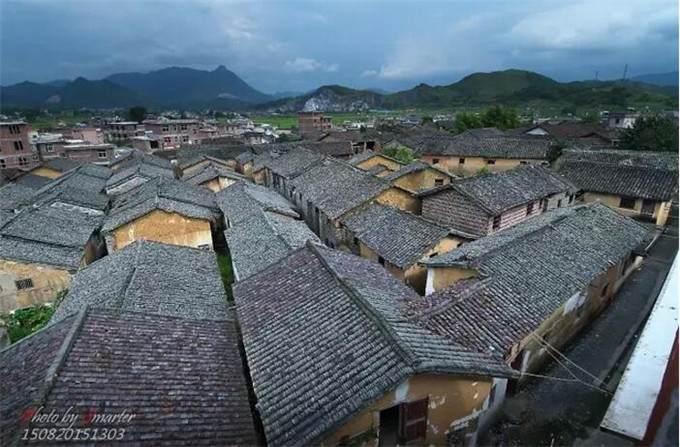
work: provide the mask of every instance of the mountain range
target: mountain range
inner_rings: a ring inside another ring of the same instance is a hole
[[[509,70],[486,73],[474,73],[452,84],[441,86],[422,84],[405,91],[389,93],[377,89],[359,90],[337,85],[322,86],[313,91],[291,97],[294,93],[268,95],[257,90],[222,65],[213,70],[207,71],[178,67],[173,67],[146,73],[125,73],[115,74],[101,80],[76,79],[72,81],[60,80],[42,84],[26,82],[0,88],[0,103],[4,107],[46,108],[55,110],[123,108],[141,104],[151,109],[216,110],[256,110],[288,113],[306,109],[332,112],[363,111],[376,108],[397,109],[413,108],[442,109],[457,107],[481,107],[500,104],[518,107],[557,107],[563,110],[583,108],[602,108],[649,107],[658,109],[677,108],[677,86],[652,85],[651,81],[663,82],[658,76],[647,83],[630,81],[586,81],[562,83],[534,72],[519,70]]]

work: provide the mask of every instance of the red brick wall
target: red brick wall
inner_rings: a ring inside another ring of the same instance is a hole
[[[490,217],[481,209],[464,196],[455,190],[449,189],[433,195],[423,197],[422,204],[422,217],[435,221],[456,230],[475,235],[481,236],[486,234],[491,225]]]
[[[37,152],[31,143],[28,134],[31,129],[27,124],[23,123],[16,124],[10,123],[5,124],[0,124],[0,169],[10,168],[25,169],[29,169],[39,163],[39,158]]]

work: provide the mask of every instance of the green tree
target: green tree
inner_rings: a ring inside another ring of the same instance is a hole
[[[125,115],[127,120],[134,121],[140,123],[144,120],[147,112],[146,108],[142,106],[134,106],[127,110]]]
[[[416,159],[414,152],[410,149],[404,146],[397,146],[386,148],[383,152],[384,154],[401,162],[406,164],[410,163]]]
[[[622,131],[619,145],[621,149],[631,150],[650,151],[677,152],[679,143],[678,136],[678,126],[671,121],[660,116],[654,116],[645,118],[639,118],[633,127]]]
[[[479,128],[484,126],[483,122],[480,116],[477,114],[465,112],[459,112],[456,116],[456,129],[461,132],[468,130],[468,129]]]
[[[482,115],[482,120],[484,127],[494,127],[505,130],[519,127],[520,121],[516,110],[512,108],[508,108],[499,106],[488,108]]]
[[[487,166],[484,166],[477,171],[477,176],[480,177],[485,177],[491,175],[491,171],[490,170]]]
[[[433,118],[430,116],[423,116],[421,119],[421,125],[429,124],[433,123]]]

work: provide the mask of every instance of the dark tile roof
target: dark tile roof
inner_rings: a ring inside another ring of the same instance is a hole
[[[256,156],[253,152],[247,151],[248,152],[244,152],[234,158],[240,164],[245,164],[254,160]]]
[[[123,225],[145,215],[154,210],[160,210],[168,212],[174,212],[184,216],[213,221],[215,217],[214,213],[217,208],[213,193],[204,188],[174,179],[162,177],[158,177],[121,194],[114,199],[110,210],[104,221],[103,232],[110,232]]]
[[[429,169],[432,169],[453,179],[458,177],[443,169],[420,160],[416,160],[391,173],[384,177],[387,181],[394,181],[406,175],[422,171]]]
[[[443,151],[429,153],[434,154],[463,157],[477,157],[511,159],[546,159],[549,150],[553,143],[550,139],[526,137],[517,137],[507,136],[483,138],[477,137],[468,133],[463,133],[456,136],[448,144]]]
[[[373,175],[377,175],[385,171],[386,171],[390,172],[388,168],[382,164],[378,164],[365,171]]]
[[[14,210],[22,207],[31,202],[37,191],[27,186],[15,183],[8,183],[0,188],[0,209],[9,210]]]
[[[117,170],[108,180],[106,183],[106,189],[110,190],[131,180],[137,178],[150,180],[158,177],[175,178],[175,174],[172,169],[144,163],[138,163]]]
[[[253,151],[252,146],[228,144],[230,145],[205,144],[181,146],[177,154],[177,159],[181,168],[194,164],[202,159],[203,154],[222,160],[234,159],[239,155],[245,152]]]
[[[274,173],[285,178],[292,179],[306,171],[323,160],[325,156],[303,148],[295,148],[277,156],[273,156],[269,159],[265,159],[264,163],[265,167]]]
[[[461,282],[412,303],[414,316],[425,319],[430,329],[453,340],[464,342],[465,346],[502,357],[506,355],[510,347],[533,331],[567,300],[584,289],[594,278],[626,257],[646,236],[647,230],[636,222],[598,203],[555,209],[511,228],[472,242],[425,262],[429,267],[452,266],[473,269],[479,272],[479,277]]]
[[[214,253],[187,247],[140,240],[126,246],[122,249],[89,265],[74,276],[67,295],[56,310],[52,322],[57,321],[88,306],[103,307],[196,319],[227,319],[226,297]]]
[[[444,131],[434,132],[429,131],[398,138],[395,142],[410,148],[421,155],[434,154],[441,154],[448,146],[455,137],[453,134]]]
[[[295,189],[296,193],[301,193],[304,200],[310,201],[332,220],[337,218],[360,205],[365,203],[391,187],[389,182],[342,162],[329,159],[315,166],[293,180],[291,184]]]
[[[16,178],[13,182],[36,190],[37,190],[43,187],[52,181],[51,179],[33,174],[31,172],[27,172],[27,173]]]
[[[98,213],[103,213],[108,206],[109,200],[103,190],[106,182],[106,178],[101,177],[102,172],[95,170],[90,171],[88,167],[94,165],[84,165],[66,173],[47,184],[36,192],[35,196],[31,198],[30,203],[43,205],[58,203],[88,209]]]
[[[310,142],[302,141],[297,143],[298,146],[319,154],[335,157],[348,157],[354,155],[354,150],[352,145],[350,142],[342,141],[332,141]]]
[[[49,206],[44,206],[37,208],[26,208],[19,213],[6,220],[0,229],[0,258],[10,260],[48,265],[71,269],[75,270],[79,265],[84,254],[84,249],[92,234],[101,226],[102,217],[78,213]]]
[[[427,251],[433,248],[450,233],[448,229],[440,225],[404,211],[381,204],[374,203],[362,210],[343,219],[342,223],[348,229],[363,243],[372,251],[398,267],[404,269],[409,267],[421,260]]]
[[[407,300],[420,298],[407,286],[400,282],[379,265],[362,258],[310,243],[290,255],[286,259],[235,285],[234,295],[254,389],[267,440],[270,445],[310,445],[319,443],[325,434],[343,424],[412,375],[420,372],[506,376],[509,369],[501,362],[493,362],[487,357],[436,336],[418,323],[404,318]]]
[[[118,171],[127,168],[139,165],[149,165],[172,170],[172,162],[166,158],[158,156],[158,155],[142,153],[137,151],[133,151],[126,156],[112,162],[110,166],[115,168]]]
[[[275,191],[266,187],[246,182],[239,182],[225,188],[217,193],[215,197],[216,202],[226,219],[229,219],[232,225],[239,223],[248,219],[254,214],[258,214],[262,211],[267,211],[295,218],[299,218],[300,216],[293,204]]]
[[[163,445],[254,445],[258,442],[248,398],[247,383],[238,349],[238,336],[234,321],[192,320],[117,310],[89,309],[48,327],[0,351],[0,409],[0,425],[4,444],[13,445],[25,428],[20,419],[25,410],[43,408],[44,413],[56,412],[62,415],[72,406],[71,413],[80,415],[73,428],[83,428],[82,416],[91,408],[96,408],[103,414],[122,413],[135,414],[131,420],[117,427],[125,428],[123,443]],[[49,423],[32,423],[29,428],[57,428]],[[89,444],[81,441],[77,445]]]
[[[598,124],[572,121],[563,121],[558,123],[542,123],[535,126],[531,129],[539,128],[542,129],[550,135],[556,137],[570,139],[587,137],[597,135],[604,139],[611,139],[615,134],[609,130]]]
[[[393,162],[403,166],[405,164],[397,160],[386,155],[381,153],[379,154],[369,149],[368,149],[360,153],[347,160],[347,163],[353,166],[356,166],[362,162],[370,159],[375,156],[379,156],[392,161]]]
[[[433,189],[425,194],[435,194],[450,188],[459,192],[494,216],[512,208],[538,200],[546,196],[562,192],[576,192],[576,187],[565,178],[543,166],[523,165],[511,170],[502,171],[484,176],[473,177],[457,181],[442,188]]]
[[[671,200],[678,190],[678,171],[632,166],[611,165],[598,163],[580,162],[567,162],[560,171],[563,176],[585,191],[611,194],[619,196],[665,201]]]
[[[211,180],[222,177],[231,179],[233,180],[246,181],[246,178],[242,175],[235,172],[234,170],[222,165],[214,163],[212,163],[197,169],[182,177],[182,180],[191,184],[198,185]]]
[[[679,162],[678,154],[669,152],[657,152],[635,151],[621,150],[598,148],[593,148],[592,150],[576,149],[565,149],[562,153],[562,158],[567,162],[586,162],[628,167],[640,167],[658,169],[673,170],[677,171]]]
[[[71,159],[67,158],[59,157],[61,158],[55,158],[45,161],[42,166],[61,172],[65,172],[75,168],[81,165],[81,163]]]

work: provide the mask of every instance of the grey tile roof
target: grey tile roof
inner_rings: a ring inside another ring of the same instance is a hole
[[[335,157],[347,157],[353,155],[354,151],[351,142],[345,141],[330,141],[314,142],[300,141],[302,142],[295,143],[300,147],[304,148],[319,154]]]
[[[52,319],[53,323],[88,306],[103,307],[194,319],[227,319],[226,297],[214,253],[193,248],[140,240],[128,245],[122,249],[89,265],[74,276],[67,295],[59,306]]]
[[[256,156],[257,155],[252,152],[248,151],[246,151],[235,157],[236,161],[241,164],[245,164],[254,160]]]
[[[175,212],[184,216],[213,221],[217,207],[213,193],[204,188],[177,180],[163,177],[158,177],[119,195],[113,202],[110,210],[104,222],[103,231],[109,232],[154,210],[162,210],[168,212]]]
[[[300,216],[293,204],[275,191],[263,186],[245,182],[239,182],[225,188],[217,193],[215,197],[218,206],[225,217],[230,220],[233,225],[246,220],[262,211],[267,211],[276,213],[294,218],[299,218]]]
[[[347,160],[347,163],[353,166],[356,166],[362,162],[368,160],[376,155],[390,160],[401,165],[405,164],[401,162],[384,154],[378,154],[371,150],[368,149],[354,156]]]
[[[127,167],[124,167],[118,170],[110,177],[106,183],[107,190],[109,190],[124,183],[136,178],[152,179],[158,177],[175,178],[174,170],[149,164],[142,163],[138,163]]]
[[[665,201],[671,200],[678,190],[678,171],[632,166],[610,165],[598,163],[580,162],[566,162],[559,172],[584,191],[610,194],[629,197]]]
[[[368,260],[309,243],[305,247],[248,279],[234,285],[234,295],[254,390],[267,441],[271,445],[310,445],[319,443],[325,434],[343,424],[412,375],[420,372],[506,376],[509,370],[504,364],[435,335],[417,322],[405,318],[407,300],[420,298],[410,288],[393,277],[379,265]]]
[[[294,178],[309,169],[323,160],[324,156],[306,149],[300,148],[296,148],[264,161],[265,167],[272,171],[272,172],[285,178]]]
[[[13,445],[24,430],[20,418],[24,410],[42,408],[47,413],[53,411],[62,414],[72,406],[71,414],[83,415],[93,407],[105,414],[124,412],[135,415],[130,421],[116,426],[126,428],[122,443],[157,445],[256,445],[258,440],[248,399],[247,383],[238,349],[238,336],[234,321],[191,320],[157,315],[106,309],[90,309],[44,329],[0,351],[0,369],[3,379],[0,383],[0,427],[7,445]],[[50,423],[32,423],[29,428],[57,428]],[[84,428],[80,416],[73,428]],[[92,444],[81,440],[74,445]]]
[[[272,264],[280,261],[293,251],[304,245],[307,240],[318,242],[318,238],[307,226],[305,222],[291,217],[271,212],[261,211],[253,214],[245,220],[239,222],[224,232],[226,240],[239,281],[251,276]]]
[[[377,175],[382,172],[387,171],[389,172],[388,168],[381,164],[378,164],[365,171],[371,173],[369,174]]]
[[[244,176],[235,172],[234,170],[222,165],[212,163],[193,171],[188,174],[183,176],[182,180],[191,184],[198,185],[211,180],[222,177],[234,180],[244,181],[248,180]]]
[[[655,169],[673,170],[678,171],[679,158],[677,153],[660,152],[633,151],[597,148],[592,150],[576,149],[565,149],[562,153],[562,158],[567,162],[585,162],[626,167],[635,167]]]
[[[81,165],[81,163],[71,159],[67,158],[59,157],[61,158],[55,158],[48,160],[43,163],[43,166],[57,171],[64,172],[68,171]]]
[[[371,250],[386,260],[400,268],[405,269],[421,260],[427,251],[433,248],[450,233],[449,229],[410,213],[377,203],[373,203],[364,209],[342,220],[343,225]]]
[[[10,260],[63,267],[70,269],[76,269],[79,265],[84,253],[85,246],[94,232],[101,226],[102,216],[91,216],[48,206],[43,206],[39,208],[28,208],[6,220],[0,229],[0,258]]]
[[[389,182],[342,162],[329,159],[315,166],[290,182],[296,193],[301,193],[304,200],[310,201],[332,220],[337,218],[360,205],[365,203],[391,187]]]
[[[35,196],[31,199],[31,203],[40,204],[50,204],[58,202],[90,209],[102,212],[108,207],[109,199],[102,191],[106,181],[106,179],[90,175],[79,170],[83,167],[71,171],[59,177],[46,185],[36,192]]]
[[[561,192],[575,192],[576,188],[569,180],[543,166],[523,165],[514,169],[498,172],[484,176],[473,177],[457,181],[445,187],[431,190],[425,194],[436,194],[441,191],[451,188],[456,190],[493,215],[500,215],[505,211],[518,206],[535,201],[547,196]]]
[[[384,177],[387,181],[394,181],[406,175],[422,171],[429,169],[432,169],[453,179],[457,177],[451,173],[443,169],[420,160],[416,160],[391,173]]]
[[[0,208],[6,210],[11,210],[18,209],[27,204],[30,203],[36,193],[34,189],[30,187],[12,182],[0,187]]]
[[[509,229],[464,245],[424,263],[429,266],[454,266],[473,269],[479,272],[479,278],[465,280],[412,303],[414,317],[425,319],[430,329],[453,340],[464,342],[466,346],[502,357],[506,355],[511,346],[533,331],[568,299],[586,288],[594,278],[626,257],[646,236],[647,230],[636,222],[598,203],[556,209]]]
[[[41,188],[52,181],[51,179],[33,174],[29,172],[18,177],[14,181],[15,183],[37,190]]]
[[[154,166],[160,168],[172,170],[172,163],[168,159],[151,154],[147,154],[135,151],[134,151],[126,156],[118,160],[113,161],[110,166],[115,168],[117,171],[141,164]]]
[[[177,153],[177,157],[179,164],[182,169],[195,163],[203,159],[203,155],[223,160],[235,159],[239,155],[248,151],[253,151],[252,147],[240,144],[236,145],[232,144],[226,145],[212,144],[202,144],[198,145],[195,144],[191,145],[182,146]]]

